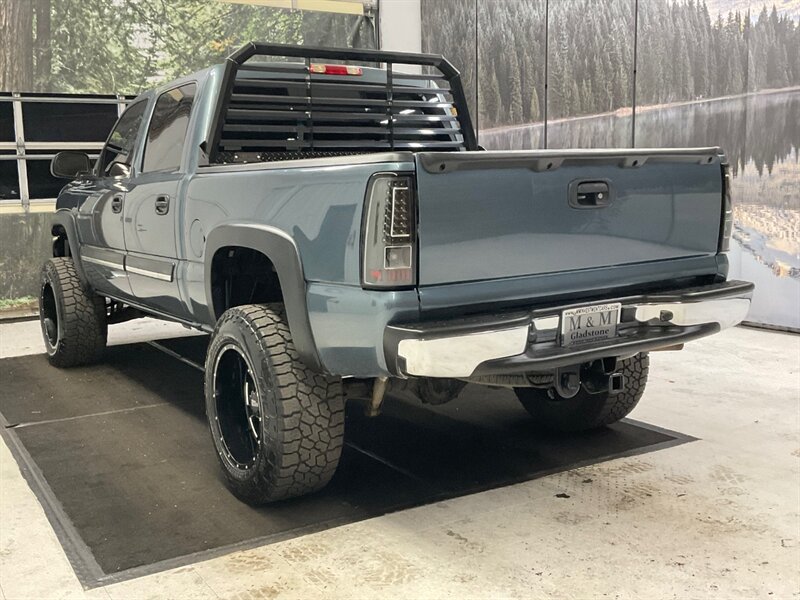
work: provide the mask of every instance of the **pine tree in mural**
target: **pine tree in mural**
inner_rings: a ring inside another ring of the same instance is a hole
[[[481,92],[480,96],[481,102],[481,117],[483,126],[489,128],[498,122],[501,106],[501,100],[499,92],[499,86],[495,70],[491,70],[486,79],[486,85],[481,87]]]
[[[541,119],[541,111],[538,92],[534,86],[531,91],[531,97],[529,106],[529,110],[527,114],[527,122],[533,122],[537,121]]]
[[[509,76],[509,108],[508,106],[509,121],[513,124],[523,123],[523,109],[522,94],[521,71],[516,53],[512,52],[509,58],[508,66]]]

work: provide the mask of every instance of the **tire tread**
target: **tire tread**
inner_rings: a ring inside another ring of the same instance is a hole
[[[107,341],[107,322],[105,300],[82,283],[75,268],[72,257],[58,257],[47,260],[42,270],[43,283],[49,282],[60,308],[59,323],[62,334],[55,352],[48,355],[50,363],[61,368],[92,364],[99,361],[104,353]]]
[[[310,370],[301,360],[294,346],[282,304],[237,306],[225,312],[218,322],[214,334],[229,323],[249,331],[257,341],[264,367],[263,372],[271,375],[274,386],[274,395],[278,416],[273,451],[268,453],[269,460],[257,461],[253,474],[246,480],[228,477],[231,488],[237,496],[251,504],[261,504],[303,495],[322,489],[333,476],[338,465],[344,438],[344,403],[341,379]],[[214,367],[207,362],[207,374]],[[210,351],[208,361],[213,357]]]

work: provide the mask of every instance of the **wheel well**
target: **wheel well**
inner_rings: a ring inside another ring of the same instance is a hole
[[[228,308],[246,304],[259,304],[275,302],[283,302],[283,296],[278,276],[271,260],[261,252],[246,247],[226,246],[216,251],[212,260],[211,271],[211,287],[214,310],[217,320]]]
[[[68,237],[66,230],[62,225],[54,225],[51,231],[53,238],[53,242],[52,253],[53,257],[69,257],[71,254]]]

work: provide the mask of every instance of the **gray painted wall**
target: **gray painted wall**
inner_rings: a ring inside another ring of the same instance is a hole
[[[39,269],[44,260],[51,255],[52,240],[49,229],[51,214],[47,212],[37,212],[26,213],[18,213],[0,214],[0,299],[14,299],[36,295],[38,290]]]

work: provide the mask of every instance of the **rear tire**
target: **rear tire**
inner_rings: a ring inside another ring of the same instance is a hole
[[[72,258],[62,257],[50,259],[44,264],[41,273],[41,285],[39,297],[39,312],[42,331],[49,362],[54,366],[63,368],[90,364],[100,360],[105,350],[107,339],[107,322],[105,300],[80,282]]]
[[[616,394],[604,393],[591,394],[582,388],[573,398],[563,398],[554,390],[547,390],[536,388],[515,388],[515,393],[525,409],[534,417],[539,425],[546,429],[563,432],[576,432],[594,429],[612,424],[627,416],[636,406],[644,392],[649,369],[649,356],[645,353],[620,361],[618,371],[625,376],[625,390]]]
[[[206,409],[214,445],[229,487],[233,494],[247,503],[257,505],[307,494],[325,487],[335,473],[342,449],[344,429],[344,401],[340,379],[313,371],[303,364],[294,347],[282,304],[240,306],[227,310],[219,320],[210,343],[205,366],[205,387]]]

